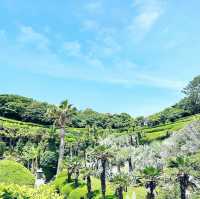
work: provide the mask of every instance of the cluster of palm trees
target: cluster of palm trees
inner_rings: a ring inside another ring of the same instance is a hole
[[[74,186],[78,188],[79,184],[78,179],[80,174],[86,179],[87,189],[88,191],[87,196],[89,199],[92,198],[92,188],[91,177],[94,173],[94,167],[88,166],[85,156],[85,162],[83,163],[81,158],[77,157],[69,157],[66,164],[64,163],[65,137],[66,131],[65,127],[70,124],[72,116],[76,113],[76,110],[67,100],[63,102],[58,107],[54,107],[48,111],[48,113],[54,121],[55,126],[60,129],[60,139],[59,156],[57,170],[57,175],[59,175],[65,165],[67,168],[67,181],[70,182],[72,181],[72,175],[74,175]],[[110,149],[110,148],[104,145],[96,145],[98,146],[93,146],[92,150],[88,154],[89,158],[95,160],[95,170],[100,170],[100,175],[102,198],[105,199],[106,197],[106,179],[107,175],[106,172],[109,159],[112,159],[115,154]],[[156,196],[155,190],[158,184],[161,179],[161,170],[155,167],[147,166],[142,172],[136,183],[144,184],[147,190],[147,199],[154,199]],[[123,191],[127,191],[127,188],[131,181],[130,174],[133,170],[131,163],[131,157],[129,157],[129,174],[121,172],[119,168],[117,175],[112,176],[111,180],[113,184],[116,188],[116,194],[119,199],[123,199]],[[181,199],[187,199],[187,191],[189,186],[194,186],[198,187],[197,183],[191,180],[191,178],[187,172],[183,169],[176,175],[180,185],[181,195]],[[186,162],[179,158],[176,162],[178,168],[187,168]],[[86,151],[84,153],[86,157]]]

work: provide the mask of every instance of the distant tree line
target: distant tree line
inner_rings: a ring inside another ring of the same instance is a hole
[[[55,105],[51,105],[47,103],[41,102],[28,98],[16,95],[4,95],[0,95],[0,116],[1,116],[22,121],[35,123],[43,125],[53,125],[53,118],[50,118],[47,113],[47,110],[51,108],[55,108]],[[134,119],[129,115],[125,113],[117,114],[110,114],[98,113],[89,108],[82,111],[76,110],[76,114],[73,116],[69,126],[79,128],[84,128],[88,126],[94,126],[105,129],[106,128],[121,129],[126,130],[134,125]]]
[[[89,108],[82,111],[77,110],[75,115],[72,118],[70,125],[71,127],[84,128],[88,126],[94,126],[105,129],[108,128],[116,129],[127,130],[136,126],[146,126],[152,127],[170,122],[174,122],[179,119],[188,116],[200,113],[200,75],[192,80],[182,91],[186,95],[183,99],[172,107],[167,108],[160,112],[152,115],[146,118],[144,117],[132,118],[129,114],[125,113],[117,114],[103,113],[99,113]],[[44,102],[40,102],[32,99],[16,95],[8,95],[0,95],[0,116],[23,121],[41,124],[44,125],[49,125],[53,124],[53,119],[49,118],[47,114],[47,110],[55,106]]]

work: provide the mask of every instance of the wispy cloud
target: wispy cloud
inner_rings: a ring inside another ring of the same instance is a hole
[[[134,16],[131,23],[129,24],[128,29],[129,33],[135,38],[139,40],[143,39],[143,38],[153,27],[161,16],[164,11],[164,1],[158,0],[135,0],[133,4],[133,10],[134,8],[137,13],[136,16]]]
[[[82,79],[83,80],[93,81],[131,87],[137,85],[143,85],[162,88],[178,90],[184,86],[184,82],[169,79],[160,77],[158,74],[152,72],[151,74],[147,71],[142,71],[139,65],[129,60],[118,57],[107,63],[103,58],[93,55],[88,52],[82,51],[82,45],[77,41],[67,41],[59,47],[65,51],[62,51],[67,58],[63,60],[63,54],[59,54],[59,52],[54,52],[48,45],[52,41],[41,33],[35,30],[31,27],[24,27],[20,29],[20,33],[16,39],[16,43],[12,45],[8,43],[0,47],[1,56],[0,61],[2,63],[6,61],[8,65],[12,65],[16,67],[20,67],[35,73],[41,73],[47,75],[66,78]],[[107,38],[106,42],[111,45],[116,46],[112,42],[111,38]],[[37,51],[38,47],[48,47],[48,51],[46,48],[40,48],[40,52],[35,51],[34,47]],[[19,51],[22,42],[24,48]],[[28,47],[34,43],[31,49]],[[11,55],[12,59],[9,58]]]
[[[48,49],[49,41],[49,40],[46,36],[41,33],[38,32],[34,30],[33,29],[31,26],[20,26],[20,32],[17,39],[19,43],[23,45],[28,45],[26,44],[30,45],[30,44],[35,47],[37,47],[37,48],[42,50],[47,49]]]

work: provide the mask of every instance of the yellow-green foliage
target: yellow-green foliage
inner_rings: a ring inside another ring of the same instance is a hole
[[[26,185],[33,186],[34,184],[34,177],[32,173],[30,171],[20,164],[14,161],[6,160],[1,160],[0,163],[0,183],[12,183],[20,185]]]
[[[0,198],[5,199],[63,199],[63,196],[58,195],[55,191],[55,189],[54,187],[49,185],[45,185],[38,189],[34,189],[26,186],[21,186],[14,184],[10,184],[0,183]]]
[[[43,127],[43,126],[31,123],[21,122],[22,121],[13,120],[1,117],[0,118],[0,126],[8,130],[1,130],[0,132],[0,136],[15,137],[34,137],[46,134],[46,136],[50,128]],[[9,129],[12,129],[12,131],[9,131]]]

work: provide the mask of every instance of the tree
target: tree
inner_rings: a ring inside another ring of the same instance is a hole
[[[100,176],[101,184],[102,195],[103,199],[105,199],[106,189],[106,165],[109,159],[110,158],[114,156],[112,154],[108,147],[104,146],[105,145],[101,145],[94,148],[93,152],[92,150],[92,155],[97,161],[97,165],[100,160],[101,164],[101,170],[102,168]]]
[[[36,169],[37,171],[38,165],[38,159],[40,155],[40,150],[41,150],[39,146],[37,146],[37,147],[32,144],[29,142],[23,147],[23,151],[22,153],[23,157],[25,160],[26,162],[27,160],[28,169],[30,166],[30,160],[31,162],[31,169],[32,173],[35,173]]]
[[[57,175],[61,172],[63,165],[64,153],[65,141],[64,143],[65,133],[65,126],[70,124],[72,117],[76,112],[76,109],[66,100],[62,102],[61,103],[58,107],[54,106],[53,106],[49,109],[47,113],[51,119],[52,118],[54,121],[54,125],[60,129],[60,141],[59,154],[57,170]]]
[[[119,173],[113,177],[112,181],[116,188],[116,193],[119,199],[123,199],[123,193],[124,189],[128,188],[127,187],[130,183],[130,178],[128,174],[124,173],[120,173],[122,172]]]
[[[190,82],[189,83],[183,90],[183,92],[186,96],[186,106],[187,104],[186,108],[191,111],[192,114],[196,114],[200,112],[200,75],[196,77]]]
[[[82,160],[78,157],[76,157],[74,163],[74,175],[75,173],[74,184],[74,185],[76,189],[79,185],[78,179],[80,174],[80,171],[82,167]]]
[[[142,172],[142,174],[145,179],[145,186],[147,190],[147,199],[155,199],[155,191],[157,184],[158,178],[161,172],[161,170],[151,166],[147,166],[149,167],[145,167],[145,168]]]
[[[78,178],[80,173],[80,169],[82,168],[82,162],[80,158],[78,157],[71,157],[73,158],[69,158],[66,163],[67,171],[67,182],[70,183],[72,181],[71,178],[74,173],[75,177],[74,186],[77,187],[79,186],[78,182]]]
[[[178,168],[177,180],[178,180],[180,188],[181,195],[181,199],[188,199],[189,193],[189,187],[196,188],[194,187],[199,187],[199,184],[195,180],[189,173],[189,169],[190,171],[191,164],[188,158],[181,156],[180,156],[175,159],[176,160],[171,160],[171,161],[169,166],[173,168],[173,167]]]

